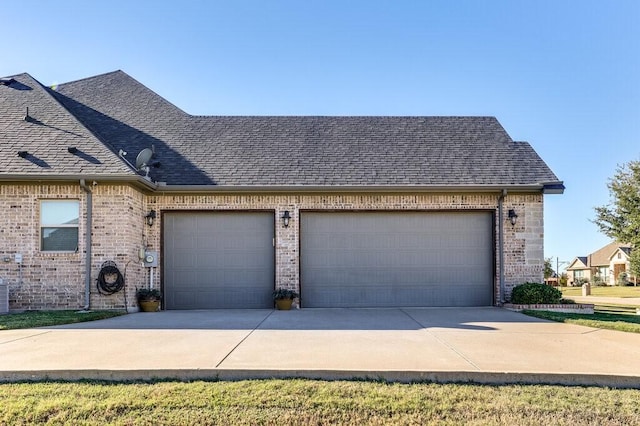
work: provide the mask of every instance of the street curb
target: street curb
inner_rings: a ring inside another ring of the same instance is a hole
[[[171,380],[182,381],[230,381],[276,379],[304,379],[333,381],[338,380],[353,380],[407,383],[461,383],[495,385],[517,384],[538,385],[591,386],[636,389],[640,389],[640,376],[563,373],[483,372],[473,371],[376,371],[354,370],[324,370],[224,369],[180,369],[170,370],[158,369],[156,370],[49,370],[27,371],[0,371],[0,383],[51,381],[71,381],[90,380],[114,382]]]

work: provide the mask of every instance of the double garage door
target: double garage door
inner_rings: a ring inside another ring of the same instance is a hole
[[[492,213],[475,212],[302,212],[300,216],[300,266],[302,307],[386,307],[409,306],[489,306],[493,301],[494,252]],[[274,212],[207,212],[203,213],[166,213],[164,221],[164,276],[165,304],[168,309],[258,308],[272,308],[271,293],[274,287],[274,227]]]

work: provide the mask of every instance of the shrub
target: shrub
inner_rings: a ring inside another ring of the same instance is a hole
[[[627,273],[625,272],[621,272],[618,276],[617,281],[617,285],[620,286],[625,286],[629,284],[629,278]]]
[[[515,304],[558,304],[562,298],[562,294],[560,290],[544,284],[536,283],[524,283],[513,288],[511,296],[511,302]]]
[[[581,286],[584,284],[590,283],[589,282],[588,278],[576,278],[574,284],[574,286]]]

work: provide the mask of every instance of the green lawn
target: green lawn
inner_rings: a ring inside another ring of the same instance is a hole
[[[597,311],[593,314],[583,314],[563,313],[543,311],[526,310],[522,313],[539,318],[560,322],[575,324],[597,328],[607,329],[628,332],[640,333],[640,315],[625,313],[619,313],[599,312]]]
[[[625,298],[636,297],[634,298],[640,297],[640,286],[637,287],[633,286],[591,286],[591,295],[601,297],[620,297]],[[582,287],[560,287],[564,297],[577,296],[582,296]]]
[[[622,301],[615,300],[606,303],[600,302],[593,302],[595,314],[591,315],[551,313],[547,312],[538,314],[532,313],[527,314],[551,320],[589,326],[593,327],[640,333],[640,316],[636,314],[637,306],[626,304]],[[626,286],[622,287],[618,286],[606,287],[601,287],[595,286],[591,288],[591,295],[597,297],[610,297],[625,298],[640,297],[640,287]],[[569,298],[582,295],[582,289],[579,287],[565,287],[561,289],[564,297]]]
[[[108,318],[125,314],[125,311],[91,311],[87,312],[71,311],[31,311],[20,313],[0,315],[0,330],[40,327],[90,321]]]
[[[640,424],[640,390],[589,387],[535,386],[518,385],[490,386],[463,384],[391,384],[375,382],[292,380],[259,380],[234,382],[170,382],[115,384],[99,383],[24,383],[0,385],[0,424],[21,425],[31,424],[80,425],[108,424],[121,425],[195,425],[232,424],[236,425],[279,424],[293,425],[374,424],[439,424],[579,425],[608,424],[621,425]]]

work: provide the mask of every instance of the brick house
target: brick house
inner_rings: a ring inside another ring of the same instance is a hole
[[[612,285],[616,285],[621,273],[627,273],[630,269],[630,258],[631,244],[612,242],[587,256],[578,256],[570,263],[566,270],[569,285],[580,285],[586,282],[595,284]],[[635,277],[629,276],[632,282],[637,282]]]
[[[188,115],[120,70],[47,89],[27,73],[0,79],[0,279],[8,287],[9,309],[135,308],[135,288],[152,285],[163,289],[163,309],[272,308],[271,292],[278,286],[298,290],[300,307],[440,306],[499,306],[516,284],[543,279],[543,194],[563,192],[564,186],[527,142],[514,142],[494,117],[217,117]],[[123,290],[106,295],[95,285],[103,264],[114,261],[125,281]]]

